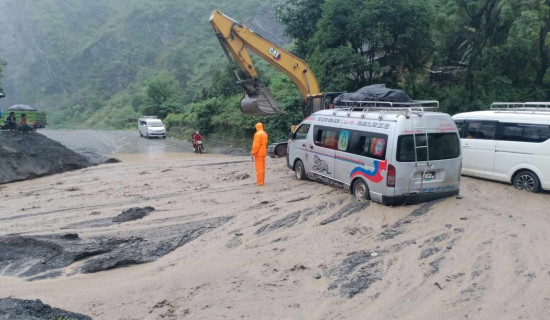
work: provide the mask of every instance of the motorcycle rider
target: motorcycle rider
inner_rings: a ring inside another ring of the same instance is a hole
[[[193,143],[193,147],[196,148],[198,140],[199,141],[203,141],[204,138],[203,137],[199,132],[200,131],[196,131],[192,136]]]

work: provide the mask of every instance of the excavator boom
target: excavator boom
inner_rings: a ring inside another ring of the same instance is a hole
[[[273,115],[283,113],[274,100],[268,88],[261,83],[248,50],[254,53],[287,75],[296,85],[308,105],[312,99],[322,97],[317,80],[308,65],[301,59],[264,38],[215,9],[210,17],[210,21],[226,55],[230,62],[237,64],[246,78],[242,80],[237,72],[238,83],[244,88],[245,93],[241,103],[242,113],[254,115]]]

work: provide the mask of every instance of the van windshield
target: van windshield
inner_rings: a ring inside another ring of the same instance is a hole
[[[148,124],[149,127],[162,127],[163,125],[163,124],[160,120],[158,121],[149,121]]]
[[[443,160],[456,158],[460,156],[460,142],[457,133],[432,133],[428,134],[429,160]],[[415,162],[413,135],[403,135],[398,138],[396,161],[405,162]],[[417,134],[416,137],[417,157],[417,161],[427,161],[427,155],[426,148],[417,148],[422,146],[426,146],[426,136],[423,134]]]

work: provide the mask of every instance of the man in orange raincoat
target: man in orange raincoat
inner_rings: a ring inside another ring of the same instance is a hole
[[[255,166],[257,175],[257,185],[260,186],[264,184],[265,176],[265,162],[267,151],[268,134],[264,131],[262,122],[255,125],[256,131],[254,136],[251,154],[255,162]]]

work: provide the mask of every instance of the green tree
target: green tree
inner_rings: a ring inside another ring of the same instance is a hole
[[[322,15],[322,6],[326,0],[286,0],[281,4],[277,5],[275,15],[278,20],[285,26],[285,33],[289,36],[295,39],[296,52],[298,56],[305,57],[310,51],[311,47],[310,40],[317,28],[317,23]]]
[[[548,68],[548,43],[547,36],[550,31],[550,0],[539,0],[537,4],[538,4],[540,24],[538,42],[538,47],[540,59],[540,63],[537,69],[537,72],[534,83],[538,87],[542,87],[543,83],[544,77]]]
[[[396,83],[403,80],[404,74],[423,68],[430,59],[433,48],[431,29],[431,6],[425,2],[409,0],[327,0],[323,6],[323,13],[312,41],[313,48],[311,58],[313,68],[320,76],[323,87],[333,90],[354,89],[372,83],[383,74],[389,82]],[[351,80],[346,86],[337,88],[347,77]],[[330,72],[332,77],[324,76]],[[385,75],[380,72],[386,70]]]
[[[462,23],[466,23],[469,33],[464,43],[461,43],[462,47],[468,47],[467,70],[465,80],[465,87],[469,94],[470,101],[474,100],[475,80],[475,72],[478,61],[484,49],[489,42],[497,27],[499,20],[500,9],[499,6],[501,0],[456,0],[463,17]]]
[[[148,81],[145,91],[146,92],[146,96],[143,107],[141,107],[142,113],[149,115],[156,115],[163,119],[170,113],[177,113],[182,111],[182,103],[180,94],[181,90],[179,83],[173,75],[166,72],[162,72]]]

